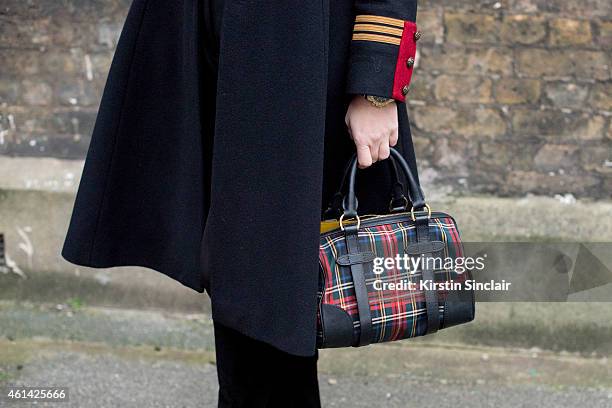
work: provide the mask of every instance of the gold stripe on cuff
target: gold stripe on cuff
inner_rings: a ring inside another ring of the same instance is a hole
[[[404,27],[404,22],[403,20],[387,17],[372,15],[357,15],[355,21],[357,23],[378,23],[390,25],[402,28]]]
[[[373,24],[358,24],[360,23],[354,25],[354,31],[360,31],[358,32],[364,31],[382,34],[388,34],[395,35],[401,37],[403,33],[402,29],[395,28]]]
[[[373,34],[361,33],[354,33],[352,39],[352,40],[371,41],[391,44],[396,45],[400,45],[401,38],[392,37],[384,35]]]

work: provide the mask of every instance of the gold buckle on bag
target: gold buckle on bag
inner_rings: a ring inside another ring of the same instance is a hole
[[[432,218],[431,217],[432,212],[430,206],[427,204],[425,204],[425,208],[427,208],[428,214],[428,218]],[[415,213],[414,211],[414,207],[412,207],[410,213],[411,213],[411,217],[413,221],[416,221]]]
[[[344,231],[343,221],[344,219],[344,215],[343,213],[340,217],[339,222],[341,230]],[[361,228],[360,227],[360,217],[357,215],[353,218],[357,220],[357,229]]]

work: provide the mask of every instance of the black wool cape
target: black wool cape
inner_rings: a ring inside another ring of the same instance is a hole
[[[343,168],[355,149],[344,124],[345,111],[353,94],[370,94],[396,98],[400,125],[399,149],[416,171],[407,114],[403,97],[413,68],[402,59],[414,51],[412,30],[416,16],[416,0],[335,1],[226,0],[221,34],[217,83],[203,72],[203,20],[200,0],[133,0],[109,74],[62,253],[63,257],[73,263],[97,268],[134,265],[152,268],[199,292],[209,292],[214,320],[292,354],[310,356],[315,353],[316,295],[318,280],[318,246],[320,214],[339,184]],[[391,186],[384,162],[361,172],[358,188],[360,212],[387,212]],[[365,35],[355,37],[359,19],[367,23]]]

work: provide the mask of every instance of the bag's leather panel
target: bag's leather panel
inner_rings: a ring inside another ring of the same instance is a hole
[[[329,304],[322,304],[320,309],[322,330],[323,334],[323,343],[326,348],[347,347],[354,345],[353,332],[353,320],[342,307]]]
[[[475,316],[475,296],[473,291],[464,289],[460,291],[452,291],[448,293],[445,302],[444,315],[441,328],[446,328],[457,325],[467,323],[473,320]],[[467,279],[472,279],[471,273],[466,270]]]

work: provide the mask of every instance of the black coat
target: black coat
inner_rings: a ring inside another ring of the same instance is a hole
[[[379,0],[267,1],[226,0],[221,31],[218,84],[203,71],[203,19],[199,0],[135,0],[130,10],[109,75],[87,157],[62,255],[73,263],[93,267],[137,265],[157,270],[199,292],[209,291],[214,320],[296,355],[312,355],[315,350],[315,319],[318,276],[318,237],[321,212],[338,185],[343,167],[354,150],[343,118],[352,93],[395,97],[400,115],[400,149],[414,168],[414,157],[403,93],[413,71],[405,58],[414,55],[414,22],[416,15],[416,0]],[[386,212],[389,201],[388,167],[380,163],[364,171],[359,183],[360,212]],[[366,20],[353,32],[356,14]]]

